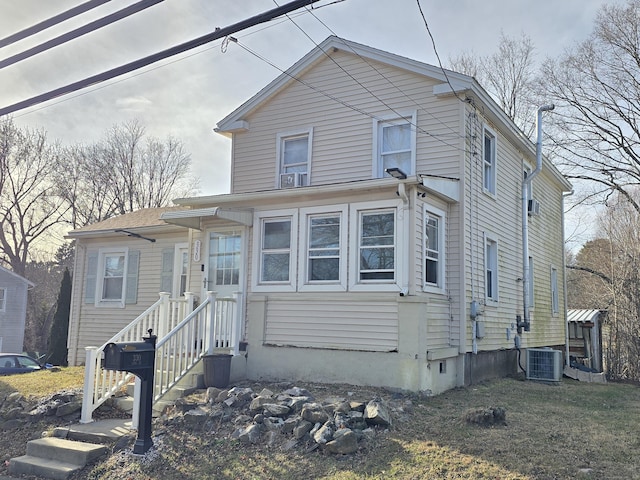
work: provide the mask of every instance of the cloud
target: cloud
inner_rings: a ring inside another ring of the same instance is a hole
[[[118,98],[115,103],[116,103],[116,107],[123,111],[143,111],[147,107],[153,104],[153,102],[147,98],[142,96],[136,96],[132,97]]]

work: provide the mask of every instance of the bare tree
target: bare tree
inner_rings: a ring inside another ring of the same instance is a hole
[[[137,121],[112,127],[101,142],[86,146],[77,145],[67,150],[65,158],[67,166],[64,174],[59,180],[60,192],[72,206],[68,220],[73,229],[117,215],[134,211],[141,208],[168,206],[173,198],[196,194],[198,182],[190,176],[190,158],[180,141],[170,137],[163,141],[156,138],[146,137],[144,129]]]
[[[511,38],[502,33],[498,44],[498,48],[496,52],[485,57],[478,56],[471,52],[465,52],[450,60],[452,69],[474,77],[485,87],[498,103],[510,119],[529,137],[534,133],[535,123],[535,48],[531,39],[524,34],[518,39]]]
[[[601,202],[616,192],[626,198],[636,211],[640,211],[640,204],[631,192],[640,182],[640,34],[640,0],[629,0],[625,6],[604,5],[599,12],[590,38],[556,60],[547,59],[542,68],[542,76],[546,92],[556,105],[556,112],[549,119],[555,123],[555,130],[550,134],[556,145],[556,159],[568,178],[587,181],[595,187],[587,195]]]
[[[62,198],[57,195],[54,186],[54,176],[59,166],[57,148],[46,145],[46,134],[42,131],[22,130],[16,127],[11,119],[0,120],[0,251],[15,273],[24,275],[31,248],[35,242],[44,241],[55,226],[61,223],[68,208]]]

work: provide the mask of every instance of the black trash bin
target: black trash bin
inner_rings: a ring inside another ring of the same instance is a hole
[[[224,388],[228,386],[230,379],[230,368],[233,355],[227,354],[214,354],[212,355],[206,355],[203,357],[204,367],[204,382],[206,387],[211,387]]]

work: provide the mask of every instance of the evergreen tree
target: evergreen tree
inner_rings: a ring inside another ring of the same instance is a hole
[[[49,339],[49,348],[47,361],[55,365],[68,366],[67,353],[67,337],[68,333],[72,285],[69,270],[65,269],[61,283],[60,290],[57,302],[57,308],[54,317]]]

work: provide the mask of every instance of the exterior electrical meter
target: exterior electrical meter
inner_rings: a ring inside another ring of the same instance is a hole
[[[107,344],[104,351],[103,368],[107,370],[124,371],[134,374],[141,380],[139,407],[138,435],[133,450],[133,454],[143,454],[154,445],[151,436],[152,408],[153,398],[156,344],[157,336],[153,335],[150,328],[148,337],[143,337],[144,342],[111,343]]]

